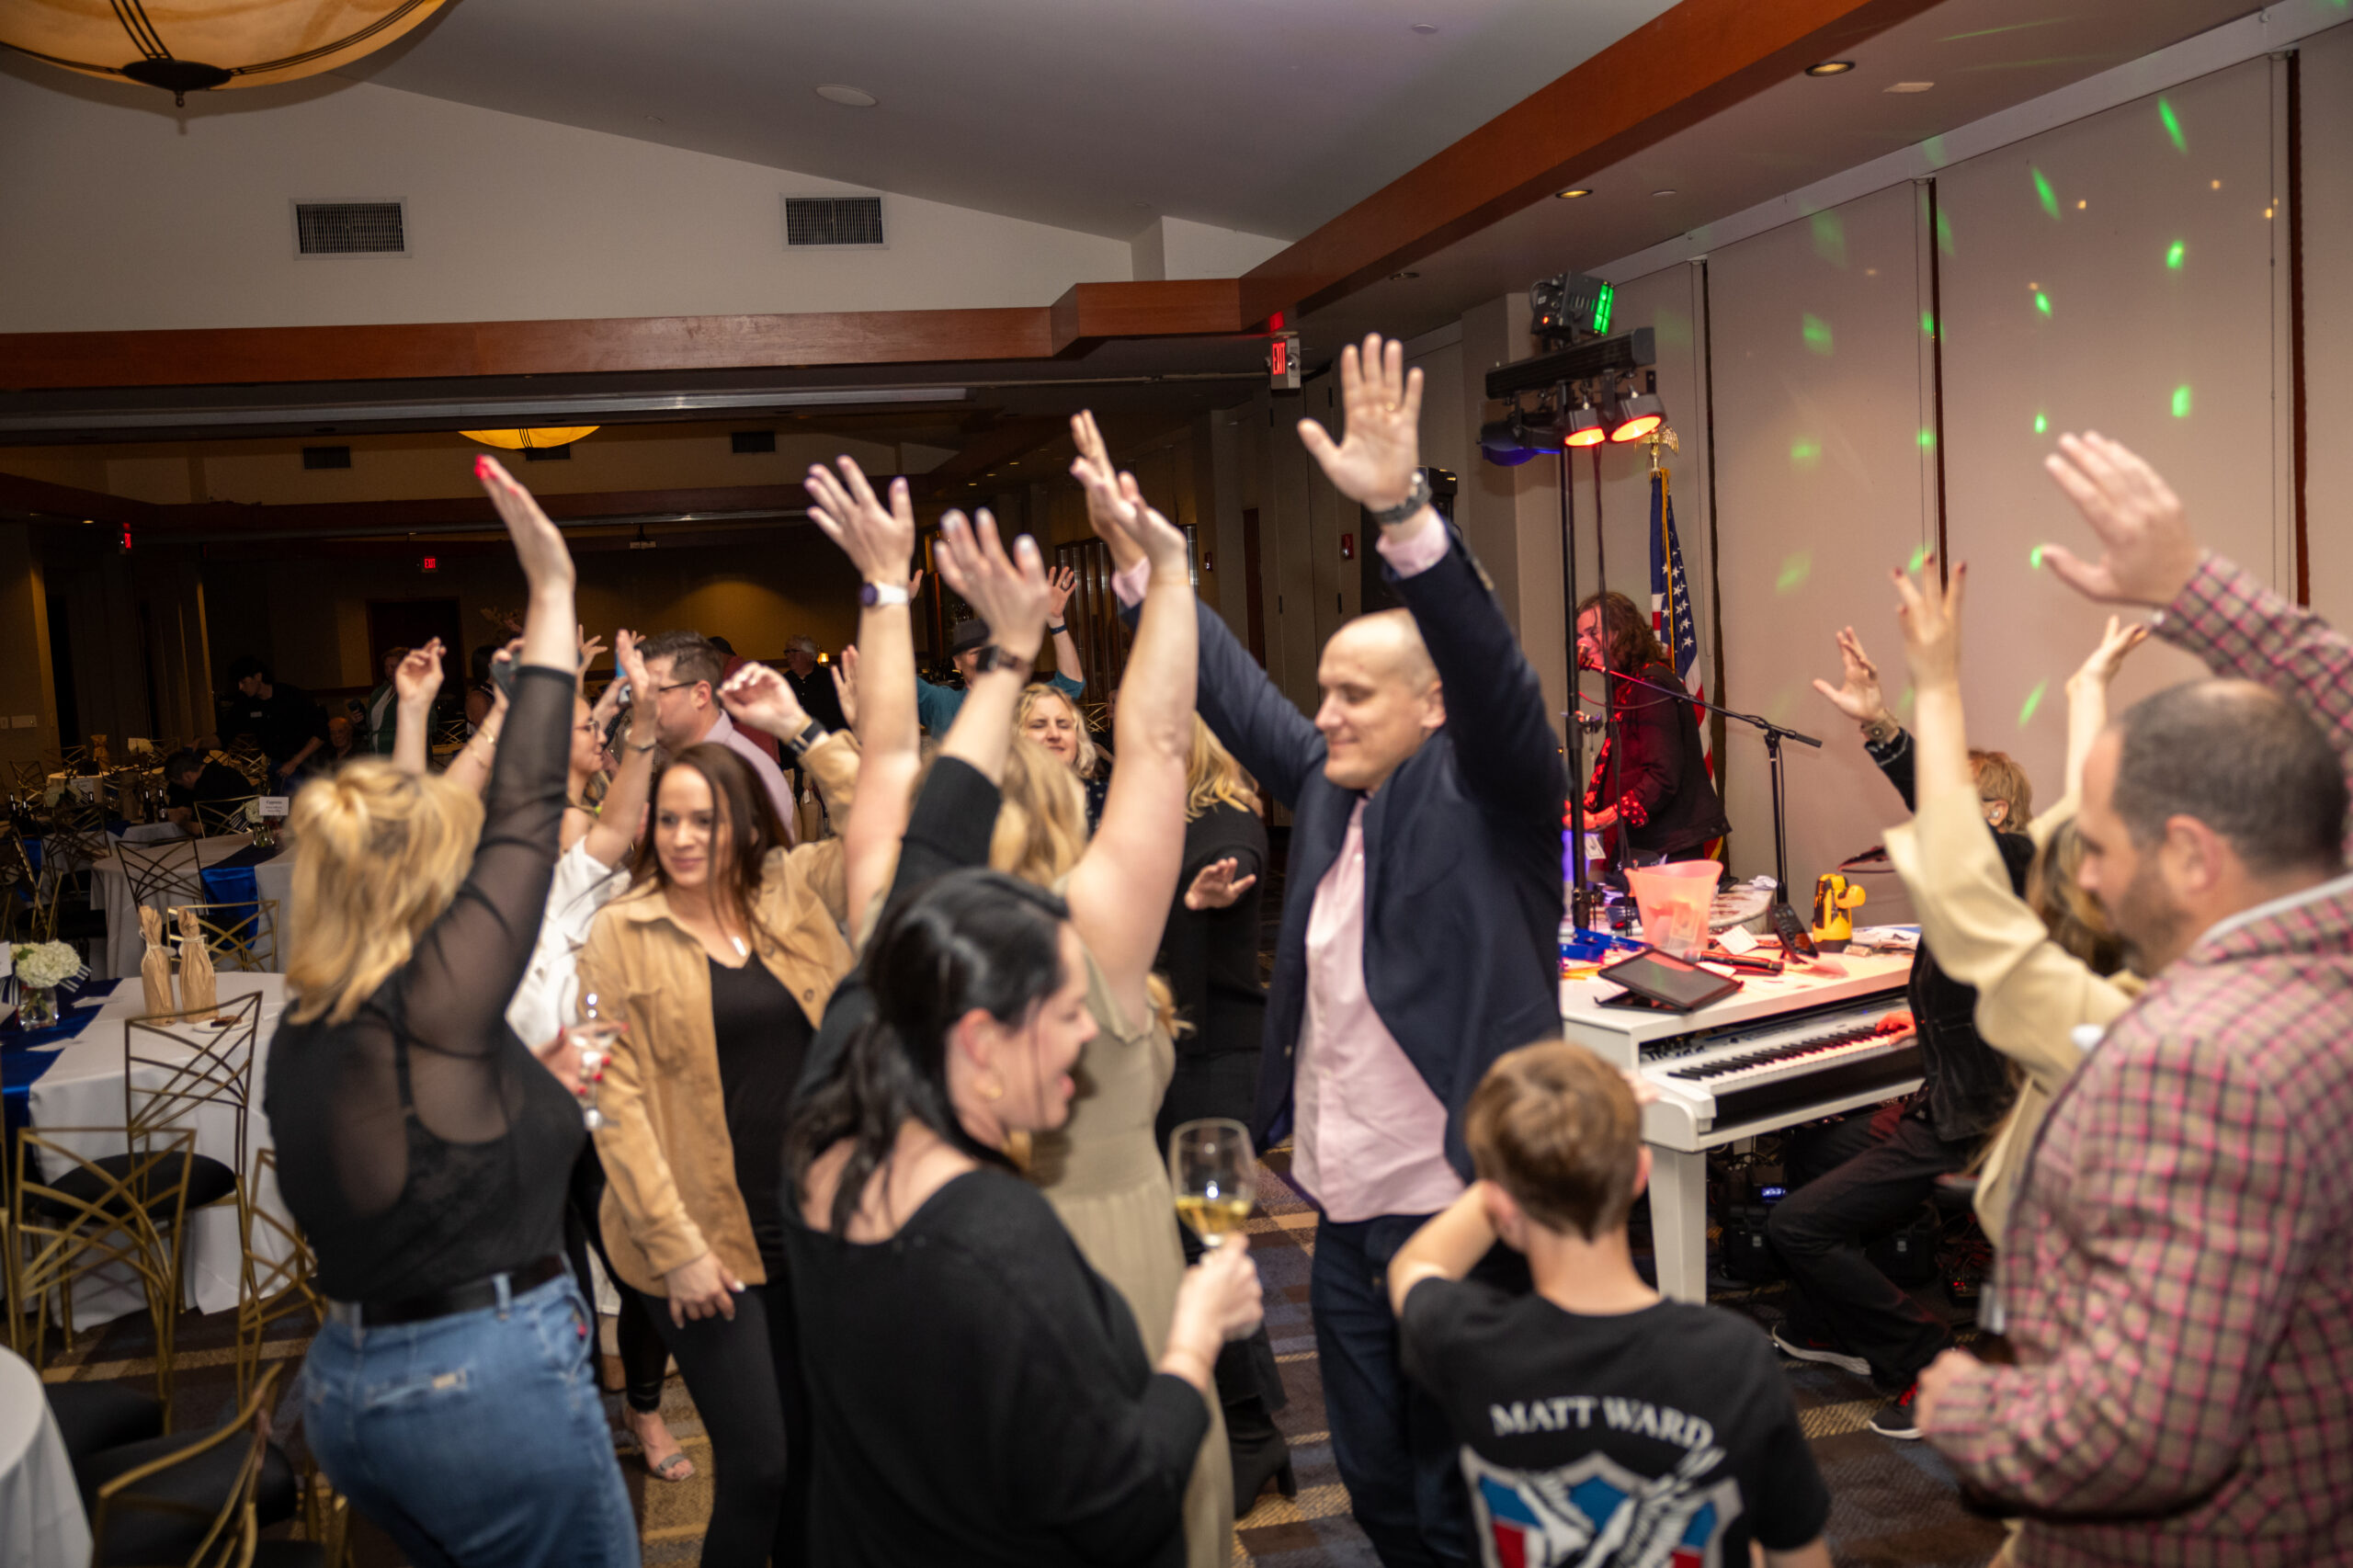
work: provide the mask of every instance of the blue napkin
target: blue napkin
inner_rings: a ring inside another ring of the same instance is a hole
[[[18,1028],[13,1012],[0,1031],[0,1105],[5,1105],[5,1125],[9,1135],[28,1123],[28,1088],[56,1062],[59,1048],[77,1037],[94,1019],[100,1008],[75,1005],[85,1002],[97,1002],[108,997],[121,982],[113,980],[84,983],[61,1011],[61,1021],[53,1028],[30,1031]]]

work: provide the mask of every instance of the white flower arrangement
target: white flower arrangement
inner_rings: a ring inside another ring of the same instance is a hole
[[[76,983],[89,972],[74,945],[61,941],[39,943],[18,943],[13,947],[12,960],[16,977],[20,984],[42,990]]]

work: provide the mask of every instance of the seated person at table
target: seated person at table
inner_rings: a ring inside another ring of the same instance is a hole
[[[246,654],[232,663],[228,674],[237,696],[223,700],[224,734],[252,734],[269,762],[273,793],[284,792],[287,781],[294,778],[327,743],[326,715],[307,693],[274,678],[271,669],[255,655]]]
[[[1829,1568],[1822,1534],[1830,1506],[1770,1345],[1753,1324],[1723,1309],[1663,1300],[1634,1270],[1626,1231],[1628,1212],[1649,1176],[1636,1095],[1624,1075],[1582,1048],[1552,1040],[1500,1057],[1471,1096],[1464,1132],[1480,1178],[1397,1252],[1386,1274],[1406,1372],[1446,1406],[1458,1438],[1484,1563],[1750,1563],[1752,1540],[1774,1568]],[[1516,1296],[1463,1278],[1498,1240],[1527,1256],[1536,1292]]]
[[[191,747],[172,754],[165,765],[167,797],[166,820],[188,825],[196,837],[233,831],[231,820],[235,813],[226,803],[241,803],[255,797],[256,790],[244,776]]]

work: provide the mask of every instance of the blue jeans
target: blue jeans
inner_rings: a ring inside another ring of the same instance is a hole
[[[1357,1222],[1319,1221],[1312,1263],[1310,1299],[1334,1456],[1355,1516],[1386,1568],[1452,1568],[1475,1557],[1456,1437],[1442,1405],[1404,1376],[1385,1275],[1391,1259],[1430,1216],[1383,1216]],[[1508,1290],[1531,1288],[1524,1259],[1498,1244],[1471,1275]]]
[[[392,1536],[416,1568],[466,1565],[587,1564],[635,1568],[640,1543],[591,1362],[595,1318],[567,1274],[488,1308],[409,1324],[358,1329],[332,1320],[321,1327],[308,1353],[301,1382],[307,1439],[325,1473],[358,1511]]]

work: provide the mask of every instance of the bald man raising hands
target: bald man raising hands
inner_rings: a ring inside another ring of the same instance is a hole
[[[1405,608],[1352,620],[1333,636],[1319,660],[1320,705],[1312,722],[1285,699],[1213,611],[1200,613],[1199,712],[1223,743],[1295,816],[1281,932],[1267,1013],[1256,1132],[1263,1143],[1294,1136],[1292,1176],[1321,1210],[1310,1291],[1335,1453],[1355,1515],[1389,1568],[1474,1561],[1466,1498],[1443,1410],[1403,1378],[1382,1270],[1416,1228],[1460,1196],[1472,1174],[1461,1124],[1471,1093],[1500,1053],[1557,1033],[1557,934],[1563,910],[1557,823],[1567,780],[1539,684],[1482,572],[1435,510],[1417,463],[1422,372],[1404,373],[1402,345],[1374,337],[1340,357],[1347,438],[1336,445],[1318,423],[1302,421],[1300,436],[1336,488],[1381,523],[1379,549]],[[1097,507],[1142,505],[1131,478],[1113,475],[1098,435],[1082,415],[1076,472]],[[1124,602],[1141,597],[1141,573],[1117,584]],[[1518,1259],[1489,1259],[1507,1278]]]

